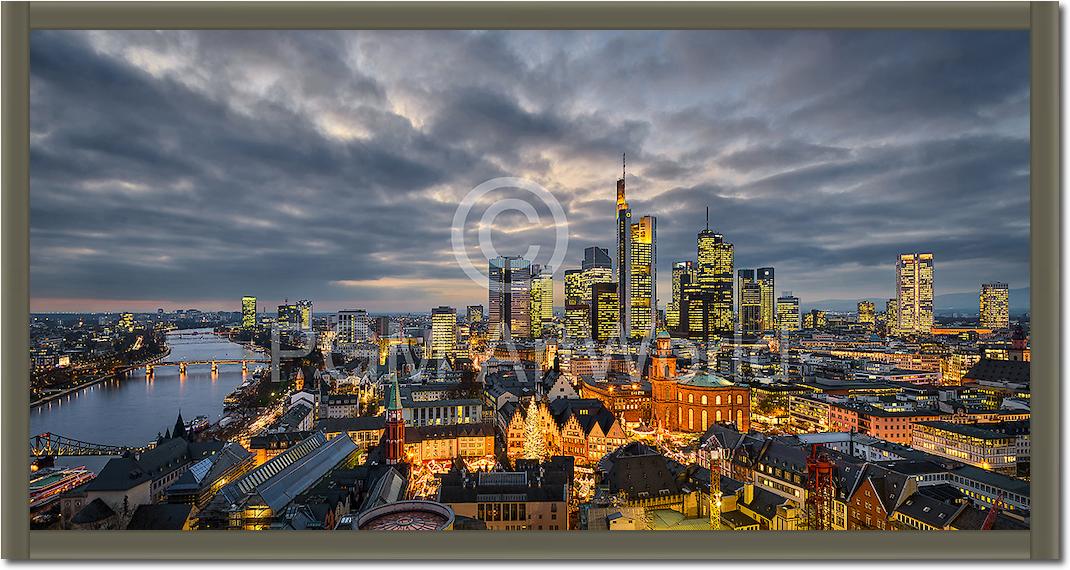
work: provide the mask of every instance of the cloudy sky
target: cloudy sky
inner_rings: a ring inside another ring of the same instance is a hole
[[[450,241],[457,204],[476,186],[495,177],[521,177],[549,189],[568,219],[556,227],[545,200],[508,187],[482,196],[462,225],[469,259],[483,270],[480,236],[501,254],[522,254],[537,244],[541,263],[548,263],[559,231],[570,237],[562,271],[578,265],[585,246],[614,247],[614,184],[626,152],[628,196],[635,215],[657,215],[660,304],[667,302],[671,262],[695,257],[695,236],[710,208],[710,225],[735,245],[737,267],[775,266],[778,290],[792,290],[805,301],[892,296],[896,253],[923,250],[935,253],[937,294],[977,290],[979,282],[997,280],[1028,287],[1028,35],[1024,32],[802,32],[760,31],[612,32],[34,31],[31,41],[31,282],[33,311],[193,308],[238,310],[240,295],[257,295],[265,306],[307,297],[322,311],[354,306],[376,311],[426,311],[433,305],[486,303],[486,292],[461,270]],[[505,198],[530,203],[537,220],[507,205]]]

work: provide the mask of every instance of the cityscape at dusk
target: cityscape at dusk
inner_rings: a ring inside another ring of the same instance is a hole
[[[31,40],[31,397],[30,518],[36,529],[457,531],[800,530],[1021,530],[1030,528],[1029,35],[994,31],[374,31],[34,31]]]

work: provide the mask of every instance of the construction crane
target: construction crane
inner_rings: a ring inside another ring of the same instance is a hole
[[[721,471],[721,449],[718,447],[711,452],[710,473],[709,508],[710,526],[711,530],[721,530],[721,522],[720,518],[722,502],[722,494],[720,485]]]
[[[1001,490],[989,510],[987,515],[981,526],[981,530],[991,530],[1000,512],[1005,505],[1003,498],[1004,494]]]
[[[833,464],[827,453],[823,451],[819,452],[819,444],[812,444],[811,452],[806,461],[807,471],[807,487],[806,510],[807,521],[809,530],[832,530],[832,521],[834,514],[834,491]]]

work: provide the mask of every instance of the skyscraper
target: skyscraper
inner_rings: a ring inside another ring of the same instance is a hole
[[[126,312],[121,314],[120,318],[117,324],[118,329],[125,332],[133,332],[136,326],[133,313]]]
[[[246,330],[250,330],[256,327],[257,321],[257,298],[254,296],[244,296],[242,299],[242,328]]]
[[[484,317],[484,307],[481,305],[469,305],[467,308],[467,321],[469,325],[474,325],[483,321]]]
[[[725,240],[723,235],[709,229],[707,208],[707,224],[705,229],[699,232],[697,239],[697,264],[695,275],[701,300],[692,291],[693,300],[686,303],[688,313],[689,337],[698,340],[707,340],[712,336],[730,335],[734,329],[733,262],[733,245]],[[693,313],[699,310],[703,311],[700,316]],[[696,330],[696,325],[702,328]]]
[[[737,314],[740,314],[739,318],[742,326],[743,320],[742,314],[744,305],[743,298],[743,290],[747,285],[755,283],[755,271],[752,269],[738,269],[736,272],[736,281],[734,291]],[[760,308],[760,298],[756,306]],[[759,317],[755,316],[755,323]]]
[[[584,258],[581,264],[581,269],[584,271],[595,269],[606,269],[610,270],[608,273],[612,279],[612,260],[607,249],[595,246],[591,246],[584,249]]]
[[[933,324],[933,308],[934,262],[932,253],[910,253],[898,255],[896,266],[897,284],[897,311],[898,317],[897,328],[898,334],[930,335]]]
[[[876,322],[875,305],[871,301],[863,300],[858,302],[857,307],[858,323],[871,331],[875,329]]]
[[[1002,330],[1009,328],[1009,288],[1007,283],[1000,282],[982,283],[979,299],[979,307],[980,323],[982,327]]]
[[[299,300],[296,304],[299,315],[299,328],[306,331],[311,330],[312,326],[313,312],[313,303],[309,300]]]
[[[531,327],[531,336],[537,338],[541,337],[545,329],[553,322],[553,291],[552,268],[543,268],[538,265],[531,265],[531,272],[530,317]]]
[[[805,314],[803,317],[803,329],[823,329],[827,327],[827,319],[826,312],[821,310],[813,309]]]
[[[681,314],[683,301],[682,292],[682,286],[683,282],[690,282],[693,276],[694,270],[694,263],[688,260],[675,262],[672,267],[671,280],[671,299],[667,306],[666,313],[666,326],[669,331],[676,334],[687,327],[681,327]]]
[[[628,323],[631,336],[641,338],[648,335],[652,336],[657,322],[656,283],[656,218],[652,216],[643,216],[638,222],[631,224],[630,235],[630,283],[628,289],[630,297],[629,304],[630,317]]]
[[[346,309],[338,312],[337,315],[338,326],[337,337],[338,342],[345,343],[359,343],[368,341],[370,337],[370,326],[368,314],[365,309]]]
[[[566,336],[572,339],[583,339],[592,338],[591,317],[592,286],[597,283],[613,282],[614,275],[611,257],[605,248],[593,246],[585,248],[580,270],[566,270],[565,275],[565,284]],[[612,322],[617,322],[619,317]]]
[[[529,261],[517,256],[501,256],[489,261],[489,338],[493,340],[531,337],[530,295],[531,291],[531,265]]]
[[[777,299],[777,322],[779,330],[788,332],[800,330],[800,302],[798,297],[793,296],[791,291],[784,291],[781,296]]]
[[[761,288],[757,282],[753,281],[749,281],[744,284],[740,292],[740,327],[742,333],[753,334],[760,332],[762,330],[761,323]]]
[[[893,335],[897,334],[898,320],[898,300],[895,298],[891,298],[886,301],[884,335]]]
[[[605,282],[592,284],[591,289],[592,293],[591,308],[591,325],[592,339],[601,342],[618,337],[619,329],[620,307],[617,283]]]
[[[280,328],[295,330],[300,328],[301,322],[301,314],[296,304],[291,304],[285,303],[278,306],[277,313],[277,319],[276,321]]]
[[[584,301],[584,291],[583,270],[579,269],[565,270],[564,276],[565,292],[565,336],[572,340],[590,338],[590,327],[589,304]]]
[[[760,330],[767,331],[771,331],[776,329],[776,304],[775,289],[774,268],[770,267],[757,268],[756,277],[756,282],[760,289]]]
[[[452,358],[456,352],[457,342],[457,321],[456,308],[445,306],[440,306],[432,309],[432,328],[430,346],[427,354],[431,358]]]
[[[616,188],[617,196],[616,206],[617,218],[617,273],[616,278],[618,286],[617,292],[621,301],[619,305],[620,315],[618,319],[619,333],[622,338],[630,335],[629,319],[630,315],[629,306],[630,297],[628,289],[631,282],[629,272],[630,268],[631,240],[631,211],[626,199],[625,190],[625,178],[626,172],[622,167],[622,176],[617,182]]]
[[[681,275],[682,304],[680,317],[681,321],[680,328],[682,333],[689,339],[700,341],[707,341],[714,330],[715,317],[714,304],[714,295],[704,290],[698,281],[698,274]]]

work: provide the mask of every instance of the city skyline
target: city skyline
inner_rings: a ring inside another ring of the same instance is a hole
[[[634,213],[658,217],[658,307],[668,306],[673,262],[692,259],[705,205],[710,207],[710,227],[735,246],[736,268],[776,267],[776,292],[791,290],[805,305],[824,299],[890,298],[895,294],[894,258],[905,251],[933,251],[939,268],[934,295],[974,291],[992,280],[1028,288],[1028,34],[1012,32],[411,32],[372,33],[142,32],[34,32],[31,53],[31,299],[33,311],[156,310],[189,307],[236,310],[241,295],[254,295],[269,309],[285,299],[311,298],[322,311],[359,307],[374,312],[428,311],[436,305],[459,307],[485,302],[487,291],[466,278],[450,254],[449,221],[461,197],[482,181],[504,175],[527,177],[546,187],[566,209],[571,239],[563,267],[553,267],[556,307],[564,306],[564,271],[578,265],[585,247],[616,248],[612,209],[621,152],[628,152],[628,202]],[[549,245],[554,231],[506,212],[495,221],[494,242],[501,255],[522,255],[529,244]],[[452,64],[420,67],[420,57]]]

